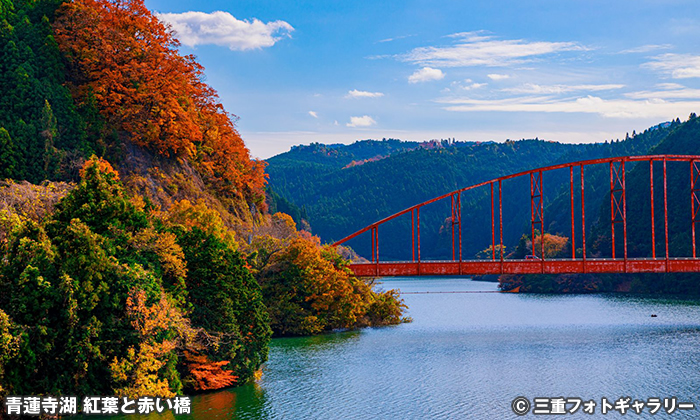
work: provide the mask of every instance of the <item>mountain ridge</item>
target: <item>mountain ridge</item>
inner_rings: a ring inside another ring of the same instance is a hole
[[[443,140],[433,149],[415,147],[417,142],[404,142],[392,139],[391,147],[394,152],[380,159],[366,161],[361,165],[346,166],[348,161],[373,154],[372,146],[376,146],[379,152],[386,152],[385,142],[367,140],[347,145],[333,145],[331,154],[315,159],[310,159],[314,152],[330,150],[324,145],[317,143],[307,146],[298,146],[268,160],[269,187],[277,194],[295,206],[304,209],[313,232],[327,242],[338,240],[367,225],[423,201],[473,184],[502,176],[549,165],[618,155],[645,154],[681,122],[677,120],[661,123],[621,140],[601,143],[571,144],[536,139],[499,142],[463,142]],[[440,214],[421,214],[422,240],[426,250],[422,255],[426,258],[447,258],[451,252],[439,241],[439,231],[449,213],[448,209]],[[526,224],[524,219],[512,213],[510,206],[504,209],[504,240],[511,246],[515,245]],[[473,197],[463,197],[463,207],[471,205],[463,216],[464,221],[477,220],[487,214],[483,212],[489,202],[483,193],[475,193]],[[546,182],[546,204],[555,200],[563,184],[568,182],[568,172],[565,176],[556,174]],[[383,241],[383,255],[387,258],[407,258],[399,252],[401,247],[389,241]],[[470,258],[481,250],[477,245],[478,241],[468,239],[465,247],[464,258]],[[382,237],[401,235],[406,221],[385,228]],[[469,227],[469,234],[480,237],[491,234],[484,229],[484,224]],[[357,241],[351,244],[361,254],[369,255],[367,245]],[[527,208],[528,196],[516,198],[512,204],[520,204]],[[363,148],[364,156],[354,156],[353,148]]]

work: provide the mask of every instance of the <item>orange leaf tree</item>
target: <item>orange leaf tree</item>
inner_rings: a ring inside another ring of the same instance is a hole
[[[288,245],[274,256],[274,262],[265,267],[259,274],[265,300],[269,310],[273,331],[279,335],[302,335],[337,329],[346,329],[369,325],[379,325],[403,322],[402,312],[405,307],[395,291],[380,293],[373,291],[370,284],[353,276],[347,266],[347,260],[343,259],[333,247],[320,245],[318,237],[313,237],[302,231],[290,241]]]
[[[214,362],[205,355],[203,355],[187,351],[184,354],[187,367],[189,374],[188,386],[198,391],[207,390],[218,389],[230,386],[236,383],[238,377],[233,375],[232,371],[221,369],[230,363],[229,361],[222,361]]]
[[[225,112],[215,91],[203,82],[203,69],[192,56],[182,56],[177,52],[178,42],[169,28],[162,23],[144,5],[142,0],[76,0],[63,4],[54,26],[58,45],[67,58],[70,74],[69,86],[75,99],[82,104],[94,103],[108,123],[108,129],[128,134],[132,142],[167,156],[188,157],[209,181],[223,192],[238,195],[257,202],[263,207],[263,189],[265,184],[264,163],[250,158],[249,152],[235,128],[230,115]]]

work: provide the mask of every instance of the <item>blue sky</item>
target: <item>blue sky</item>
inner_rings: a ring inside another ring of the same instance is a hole
[[[171,24],[182,44],[181,53],[196,55],[205,68],[208,83],[217,90],[226,109],[239,117],[237,127],[255,157],[266,158],[288,150],[294,144],[350,142],[370,138],[489,140],[533,138],[571,142],[589,142],[624,137],[627,132],[640,131],[654,124],[700,111],[700,2],[689,0],[586,1],[582,0],[500,1],[280,1],[258,0],[235,1],[146,0],[146,6]]]

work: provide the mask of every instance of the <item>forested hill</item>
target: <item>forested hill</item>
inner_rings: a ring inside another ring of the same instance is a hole
[[[314,233],[327,242],[335,241],[369,224],[410,206],[450,191],[504,175],[553,164],[602,157],[646,153],[663,139],[680,121],[665,123],[623,139],[592,144],[568,144],[539,140],[506,141],[502,143],[438,141],[421,144],[394,140],[358,142],[348,146],[338,145],[326,146],[318,144],[298,147],[268,160],[269,184],[275,196],[298,207],[307,218]],[[490,243],[490,206],[485,190],[463,196],[464,258],[471,258]],[[451,241],[441,235],[447,235],[445,220],[450,214],[449,203],[432,205],[421,212],[421,226],[422,258],[451,258]],[[508,247],[515,245],[526,227],[530,212],[517,211],[528,208],[529,188],[525,179],[523,186],[515,182],[503,193],[512,192],[504,206],[504,241]],[[410,218],[382,226],[381,254],[383,258],[409,258]],[[558,196],[563,183],[568,183],[568,174],[546,178],[545,196],[548,203]],[[349,244],[362,255],[369,256],[369,238],[363,238]],[[363,164],[348,165],[363,158]],[[381,156],[375,160],[367,156]]]
[[[179,44],[171,32],[139,1],[1,0],[0,6],[0,177],[37,183],[46,180],[77,181],[82,163],[93,154],[107,159],[117,167],[128,191],[141,193],[152,202],[165,208],[180,199],[203,200],[220,212],[229,225],[251,222],[250,208],[263,206],[264,190],[263,162],[253,160],[214,90],[203,82],[203,69],[192,56],[181,56],[177,49]]]
[[[700,277],[697,273],[665,274],[563,275],[501,276],[502,287],[507,290],[521,285],[521,291],[548,293],[629,291],[638,293],[700,294]],[[650,170],[647,162],[626,165],[626,185],[628,248],[628,258],[649,258],[653,257],[651,230]],[[667,162],[667,188],[669,257],[692,257],[692,241],[690,229],[691,205],[689,166],[687,162]],[[609,189],[592,187],[609,182],[610,173],[606,164],[586,171],[586,192],[587,256],[595,258],[610,258],[612,254]],[[700,153],[700,120],[692,113],[684,123],[676,122],[662,130],[652,132],[660,141],[646,153],[651,155],[660,154],[696,155]],[[655,204],[656,258],[665,258],[665,241],[663,171],[661,162],[655,162],[654,168]],[[559,196],[545,207],[546,232],[569,236],[570,224],[568,191]],[[623,255],[622,233],[618,227],[616,237],[616,252],[618,256]],[[571,250],[568,242],[558,255],[552,257],[569,257]],[[577,242],[577,255],[582,256],[581,243]],[[576,226],[576,231],[580,232],[580,220]],[[580,187],[576,180],[575,189]]]
[[[307,146],[295,146],[288,152],[274,157],[269,160],[275,162],[276,167],[281,167],[289,165],[294,166],[301,164],[307,164],[311,166],[324,167],[336,169],[348,166],[360,165],[369,161],[376,161],[397,153],[410,151],[420,147],[425,148],[438,147],[439,142],[428,142],[424,143],[404,141],[393,139],[383,139],[382,141],[370,140],[358,141],[350,145],[336,144],[325,145],[318,143],[313,143]]]
[[[329,331],[400,323],[405,307],[395,290],[375,291],[371,282],[352,276],[338,250],[323,246],[306,231],[299,231],[289,215],[266,213],[264,162],[252,159],[229,114],[224,109],[194,57],[180,55],[174,33],[145,7],[143,0],[0,0],[0,408],[6,395],[100,395],[165,398],[245,383],[260,375],[271,335],[311,335]]]

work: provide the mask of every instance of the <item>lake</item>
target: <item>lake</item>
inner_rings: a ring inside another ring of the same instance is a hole
[[[492,419],[542,418],[531,413],[518,418],[510,407],[514,398],[522,396],[532,402],[534,398],[578,398],[596,401],[594,417],[579,411],[560,418],[620,418],[619,411],[601,416],[602,397],[614,404],[621,396],[639,400],[678,397],[677,402],[696,403],[696,408],[667,414],[662,407],[655,417],[646,406],[641,415],[627,411],[632,418],[700,418],[700,301],[680,298],[658,298],[618,295],[541,295],[497,293],[497,284],[460,278],[385,278],[381,288],[400,288],[409,307],[413,323],[305,338],[280,338],[271,341],[269,360],[259,383],[193,397],[193,418],[202,419]]]

